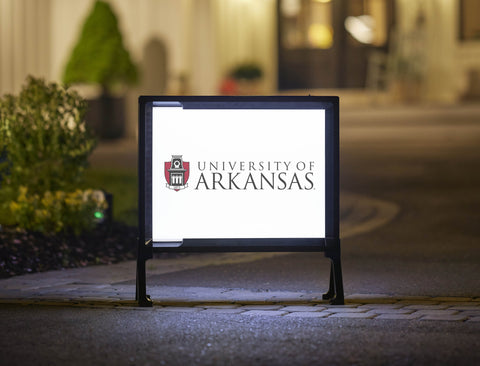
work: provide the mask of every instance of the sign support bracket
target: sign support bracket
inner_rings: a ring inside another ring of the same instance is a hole
[[[151,248],[152,242],[151,240],[143,244],[144,248],[140,247],[143,245],[139,239],[139,243],[136,273],[136,295],[135,299],[140,307],[153,307],[153,302],[150,297],[146,292],[146,260],[152,257],[145,254],[145,250],[142,250],[146,248]]]
[[[342,273],[341,265],[340,246],[339,240],[335,239],[326,239],[325,253],[325,257],[327,257],[331,260],[330,273],[329,288],[328,292],[324,294],[322,298],[325,300],[330,300],[331,305],[344,305],[344,295]],[[339,242],[334,244],[328,242],[330,241]]]

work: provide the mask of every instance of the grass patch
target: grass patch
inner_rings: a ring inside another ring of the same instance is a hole
[[[113,194],[113,219],[131,226],[138,226],[138,189],[137,174],[136,170],[118,169],[104,169],[90,167],[85,174],[85,181],[83,188],[101,189]]]

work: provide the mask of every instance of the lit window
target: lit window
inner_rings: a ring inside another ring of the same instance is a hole
[[[287,49],[304,48],[312,48],[327,49],[333,46],[332,7],[331,0],[281,0],[280,7],[282,35],[282,46]]]

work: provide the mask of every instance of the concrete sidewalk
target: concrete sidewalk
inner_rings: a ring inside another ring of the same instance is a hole
[[[130,286],[98,286],[94,292],[89,285],[76,283],[54,289],[37,289],[36,296],[22,299],[14,298],[0,298],[0,305],[21,305],[103,308],[158,312],[222,314],[257,316],[282,316],[304,318],[338,318],[391,320],[469,322],[476,323],[480,322],[480,298],[452,297],[420,297],[356,294],[347,296],[345,306],[332,305],[320,300],[322,294],[315,294],[315,299],[307,299],[304,293],[276,292],[272,295],[259,297],[257,293],[241,290],[228,294],[228,299],[220,300],[216,291],[213,297],[209,288],[197,288],[155,287],[152,296],[176,295],[177,299],[155,301],[152,308],[139,308],[133,299],[135,290]],[[75,296],[71,298],[64,297],[74,290]],[[184,298],[188,291],[188,301]]]
[[[86,307],[117,308],[148,311],[198,312],[230,314],[234,315],[299,317],[409,320],[434,320],[480,322],[480,298],[464,297],[436,297],[377,294],[346,294],[346,306],[333,306],[322,300],[322,293],[306,291],[262,291],[247,289],[206,287],[158,286],[149,287],[148,291],[154,301],[153,309],[137,308],[135,301],[135,260],[112,265],[105,265],[32,274],[0,280],[0,304],[39,305]],[[370,231],[392,220],[399,211],[395,204],[346,192],[341,194],[341,237],[345,238]],[[284,256],[290,253],[204,253],[164,259],[153,259],[147,262],[147,274],[152,276],[227,264],[249,263],[277,256]]]

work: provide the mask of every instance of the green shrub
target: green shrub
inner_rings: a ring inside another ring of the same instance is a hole
[[[42,195],[29,193],[27,187],[20,187],[19,194],[16,200],[10,203],[10,209],[16,221],[20,227],[30,230],[51,233],[65,231],[71,231],[77,235],[86,230],[92,229],[95,224],[94,218],[95,212],[107,209],[107,204],[103,196],[99,196],[93,190],[78,190],[69,193],[61,191],[52,192],[48,191]]]
[[[24,186],[32,193],[43,193],[47,191],[72,190],[80,181],[88,162],[88,157],[95,146],[95,140],[85,125],[84,118],[87,103],[75,92],[53,83],[46,84],[42,79],[28,77],[27,82],[18,96],[7,95],[0,99],[0,152],[4,153],[6,159],[0,165],[1,184],[0,189],[12,189],[17,193],[20,186]]]
[[[98,202],[92,200],[89,193],[77,191],[88,163],[88,157],[95,146],[95,140],[85,124],[84,119],[87,104],[77,93],[54,83],[47,83],[41,79],[30,77],[18,95],[6,95],[0,99],[0,223],[10,225],[15,224],[23,228],[49,232],[54,232],[72,230],[76,232],[93,226],[93,215],[91,211]],[[82,200],[78,201],[81,194]]]

